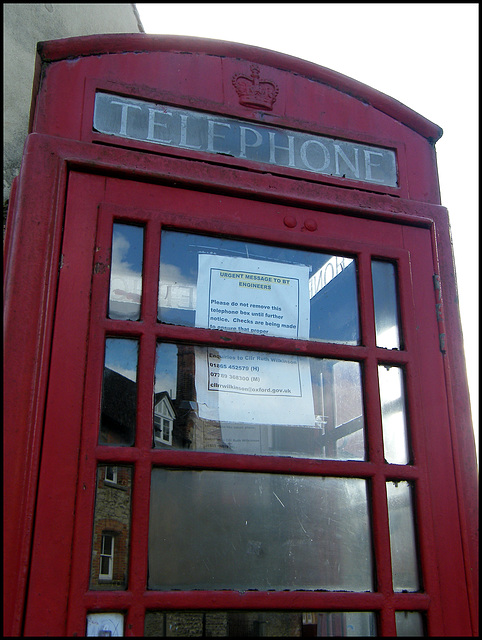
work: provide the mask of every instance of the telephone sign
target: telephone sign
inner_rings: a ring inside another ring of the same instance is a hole
[[[108,94],[96,93],[93,129],[101,133],[140,140],[151,143],[226,155],[276,166],[296,168],[300,170],[341,177],[364,182],[397,187],[396,155],[394,150],[370,146],[348,141],[303,133],[295,130],[284,130],[196,111],[183,109]]]
[[[5,244],[5,550],[5,636],[413,636],[477,636],[477,476],[447,211],[440,204],[434,146],[441,129],[389,97],[325,68],[278,53],[221,41],[138,34],[85,37],[39,43],[30,130],[11,200]]]

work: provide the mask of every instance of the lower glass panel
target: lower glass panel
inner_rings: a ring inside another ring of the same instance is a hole
[[[414,611],[395,611],[397,637],[420,637],[425,635],[424,626],[424,617],[422,613]]]
[[[122,637],[124,634],[124,614],[117,612],[103,612],[101,613],[91,613],[87,614],[87,624],[86,637]]]
[[[208,612],[194,611],[155,611],[146,613],[144,637],[329,637],[352,636],[366,637],[376,636],[375,614],[371,612],[303,612],[293,611],[289,612],[267,611],[212,611]]]
[[[416,530],[414,518],[412,488],[410,483],[406,481],[392,481],[386,483],[388,507],[393,581],[393,588],[395,592],[410,592],[417,591],[421,588],[419,576],[419,570],[417,556]]]
[[[154,446],[158,448],[172,448],[247,454],[302,457],[324,459],[365,460],[365,455],[361,365],[357,362],[250,351],[179,344],[161,343],[157,345],[154,405]]]
[[[127,466],[119,466],[99,465],[97,470],[96,495],[93,532],[90,589],[101,590],[123,590],[127,588],[128,566],[128,556],[130,532],[132,480],[132,468]]]
[[[176,470],[155,468],[152,473],[149,538],[149,569],[148,588],[162,590],[183,589],[283,590],[287,589],[369,591],[373,589],[371,544],[366,480],[354,478],[318,477],[248,472]]]

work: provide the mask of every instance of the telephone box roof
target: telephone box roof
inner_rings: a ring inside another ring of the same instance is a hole
[[[94,56],[125,53],[170,52],[186,52],[237,58],[264,64],[286,71],[292,72],[329,86],[369,105],[418,133],[434,144],[444,133],[440,127],[393,98],[362,83],[340,73],[305,60],[289,55],[254,46],[232,42],[189,36],[134,34],[107,34],[103,35],[86,36],[40,42],[37,47],[41,62],[52,62],[85,56]]]

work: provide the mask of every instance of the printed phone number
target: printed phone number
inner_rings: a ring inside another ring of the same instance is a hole
[[[210,372],[210,376],[212,377],[227,378],[235,380],[245,381],[249,381],[250,380],[249,376],[244,376],[233,374],[227,374],[216,372]],[[259,377],[252,377],[251,380],[254,381],[259,381]]]
[[[249,366],[245,365],[237,365],[231,364],[229,365],[220,363],[216,363],[210,362],[209,365],[210,367],[228,369],[249,371]]]

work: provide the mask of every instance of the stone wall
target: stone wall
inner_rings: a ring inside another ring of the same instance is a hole
[[[302,613],[300,612],[219,611],[204,612],[184,611],[160,612],[153,611],[146,613],[144,637],[288,637],[301,637],[302,633]]]

